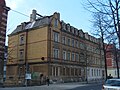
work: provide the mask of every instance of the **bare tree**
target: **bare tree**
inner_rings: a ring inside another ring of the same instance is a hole
[[[120,0],[97,0],[91,1],[93,0],[87,0],[88,4],[87,4],[89,8],[88,10],[93,13],[99,13],[104,17],[103,22],[101,21],[103,24],[104,22],[104,26],[101,27],[104,27],[105,30],[107,30],[107,35],[108,33],[110,38],[112,36],[110,35],[116,34],[118,38],[119,44],[119,49],[120,47],[120,14],[119,16],[120,12],[119,14],[120,8]]]
[[[106,34],[107,32],[108,26],[106,26],[105,22],[106,24],[105,20],[106,21],[105,19],[108,17],[104,16],[105,15],[99,12],[97,12],[93,14],[93,16],[94,20],[92,21],[93,25],[93,26],[95,29],[93,30],[97,31],[93,34],[100,37],[102,41],[102,48],[99,48],[103,50],[104,54],[104,57],[105,61],[104,59],[105,63],[105,68],[106,78],[107,80],[107,68],[106,55],[105,45],[104,42],[105,38],[107,38]]]
[[[93,22],[92,20],[96,33],[96,35],[100,36],[102,39],[103,43],[103,47],[105,47],[104,44],[104,40],[107,40],[109,43],[114,42],[115,42],[117,36],[117,39],[119,43],[118,46],[119,44],[119,49],[120,47],[120,20],[119,16],[120,4],[120,0],[97,0],[91,1],[93,0],[87,0],[88,4],[86,5],[88,5],[90,9],[88,9],[89,11],[93,13],[93,19],[94,17]],[[116,56],[116,63],[117,67],[118,79],[119,77],[119,70],[117,58]],[[105,57],[105,64],[106,78],[107,76],[107,70],[106,55]],[[103,48],[104,54],[105,55],[106,51],[105,53],[105,48]]]

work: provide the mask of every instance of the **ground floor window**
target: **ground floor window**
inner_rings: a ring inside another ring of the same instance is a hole
[[[55,66],[51,66],[50,69],[50,75],[53,76],[60,76],[60,67]]]
[[[50,71],[50,75],[53,76],[81,76],[81,68],[72,67],[68,67],[58,66],[51,66]]]

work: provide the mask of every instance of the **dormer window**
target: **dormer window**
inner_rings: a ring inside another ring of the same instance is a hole
[[[65,30],[66,30],[66,23],[65,25],[64,21],[62,21],[62,29]]]
[[[70,29],[71,33],[75,34],[74,33],[74,27],[72,26],[70,26],[71,30]]]
[[[59,26],[58,25],[58,21],[55,17],[54,26],[55,27]]]
[[[67,24],[67,29],[70,33],[70,24]]]
[[[89,33],[85,33],[85,38],[88,39],[89,39],[88,34]]]
[[[76,36],[76,30],[74,28],[74,33]]]
[[[75,29],[75,34],[78,35],[78,29]]]
[[[83,31],[82,30],[78,30],[80,31],[78,32],[80,37],[83,37]]]

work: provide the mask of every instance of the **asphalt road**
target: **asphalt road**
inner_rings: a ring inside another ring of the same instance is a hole
[[[76,87],[77,88],[67,89],[68,90],[102,90],[102,84],[88,84],[88,85]]]

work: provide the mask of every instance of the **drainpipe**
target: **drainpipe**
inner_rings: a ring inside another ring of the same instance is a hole
[[[48,61],[48,77],[50,80],[50,68],[51,56],[51,27],[49,23],[48,28],[48,59],[47,57]]]
[[[25,84],[27,88],[27,83],[26,74],[28,73],[29,69],[29,67],[27,59],[27,49],[28,37],[28,30],[26,30],[26,38],[25,51],[25,69],[26,67],[25,74]]]

